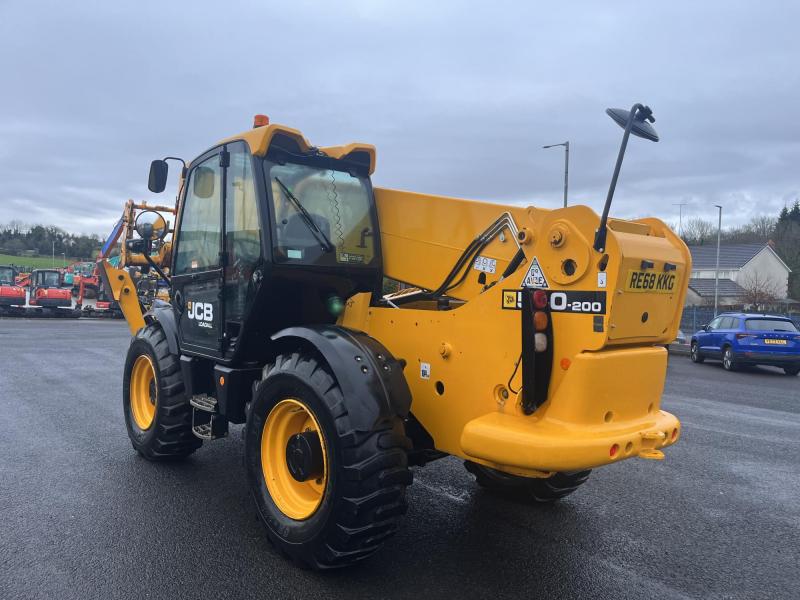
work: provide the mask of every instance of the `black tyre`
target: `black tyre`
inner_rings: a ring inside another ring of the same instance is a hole
[[[267,365],[249,408],[245,436],[247,473],[250,489],[270,540],[281,552],[302,565],[317,569],[344,567],[370,556],[397,530],[399,518],[406,512],[405,491],[413,479],[407,465],[407,450],[410,446],[399,417],[377,423],[372,431],[358,431],[354,429],[339,386],[325,365],[314,356],[294,353],[278,356],[274,364]]]
[[[530,478],[515,476],[469,461],[465,461],[465,468],[475,476],[477,484],[489,490],[522,495],[539,503],[549,503],[560,499],[572,493],[588,479],[592,470],[587,470],[572,472],[559,472],[547,478]]]
[[[202,441],[192,434],[192,410],[184,394],[184,386],[177,356],[170,354],[165,334],[159,324],[153,323],[141,329],[133,339],[129,348],[125,366],[123,384],[123,406],[128,434],[135,450],[149,460],[157,460],[181,458],[189,455],[202,445]]]
[[[738,370],[738,366],[735,360],[733,352],[730,346],[726,346],[723,351],[723,357],[722,361],[724,369],[728,371],[734,371]]]
[[[692,362],[697,363],[703,363],[705,359],[700,352],[697,342],[693,341],[690,347],[690,357]]]
[[[792,366],[788,367],[784,367],[783,369],[786,375],[793,376],[797,376],[800,371],[800,366]]]

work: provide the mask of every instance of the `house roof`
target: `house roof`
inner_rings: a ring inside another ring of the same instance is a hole
[[[702,297],[713,297],[715,292],[715,280],[710,278],[692,278],[689,282],[689,287],[695,292]],[[737,297],[742,296],[747,292],[743,288],[733,281],[729,279],[721,279],[719,281],[719,288],[718,290],[719,296],[730,297]]]
[[[753,244],[728,244],[720,246],[720,258],[719,267],[722,269],[741,268],[751,260],[768,245],[761,243],[755,243]],[[717,249],[716,244],[708,244],[710,245],[691,246],[689,247],[692,257],[692,261],[693,269],[714,269],[716,266],[716,255]]]

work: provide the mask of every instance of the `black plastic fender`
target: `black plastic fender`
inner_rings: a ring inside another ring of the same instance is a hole
[[[376,423],[384,419],[396,416],[404,418],[408,415],[411,405],[411,393],[403,373],[405,363],[394,358],[381,343],[363,332],[332,325],[289,327],[270,337],[275,342],[301,340],[313,346],[324,358],[338,382],[354,427],[360,431],[371,431]]]
[[[144,315],[145,322],[149,323],[155,321],[162,327],[166,337],[170,353],[177,356],[179,353],[178,334],[177,325],[172,305],[156,298],[151,307]]]

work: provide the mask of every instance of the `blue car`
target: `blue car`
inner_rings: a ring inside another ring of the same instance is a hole
[[[691,360],[696,363],[701,363],[706,359],[721,359],[725,369],[731,372],[744,365],[769,365],[782,367],[787,375],[797,375],[800,371],[800,332],[793,321],[785,317],[760,314],[736,313],[722,313],[691,337]]]

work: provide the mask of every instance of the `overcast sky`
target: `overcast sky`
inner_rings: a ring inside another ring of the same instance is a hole
[[[303,2],[31,2],[0,0],[0,223],[16,219],[29,223],[55,224],[73,232],[109,233],[127,198],[157,200],[145,187],[149,161],[168,154],[191,159],[219,139],[251,127],[255,112],[303,131],[310,141],[321,146],[362,140],[378,146],[376,185],[552,208],[562,203],[563,149],[542,150],[541,145],[571,140],[570,201],[601,210],[622,132],[604,113],[605,107],[629,107],[637,100],[653,107],[660,143],[632,138],[611,214],[628,217],[654,215],[677,223],[678,202],[687,202],[683,216],[715,218],[714,204],[725,205],[725,224],[741,223],[758,213],[773,214],[800,195],[800,2],[521,2],[371,1]],[[161,202],[175,197],[172,182]]]

